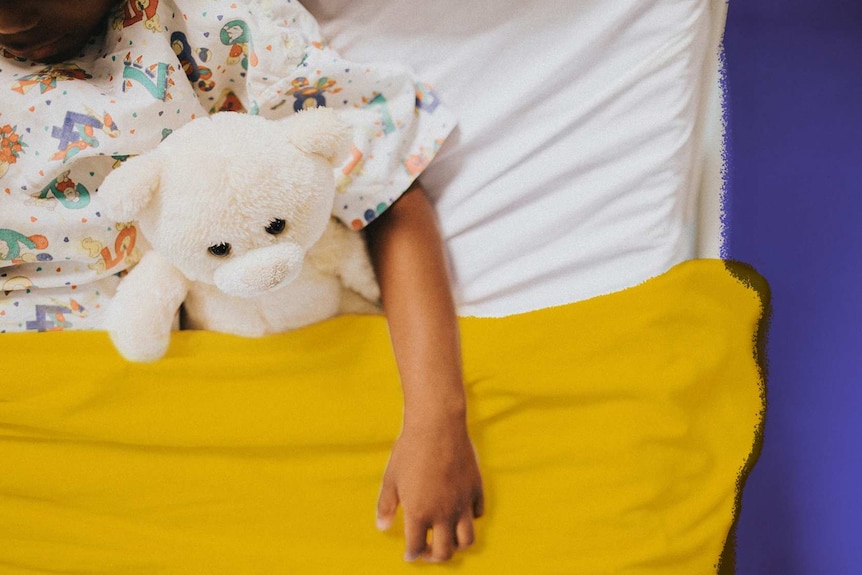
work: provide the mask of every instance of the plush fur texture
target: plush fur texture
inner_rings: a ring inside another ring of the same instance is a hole
[[[365,313],[377,311],[379,292],[362,238],[330,217],[336,190],[333,170],[347,155],[351,141],[351,130],[333,111],[319,107],[276,121],[238,113],[222,113],[197,119],[170,135],[155,150],[130,159],[108,176],[98,191],[108,216],[117,221],[134,221],[152,248],[122,281],[107,316],[107,328],[122,356],[134,361],[153,361],[165,355],[176,313],[184,302],[186,327],[255,337],[292,329],[346,312]]]

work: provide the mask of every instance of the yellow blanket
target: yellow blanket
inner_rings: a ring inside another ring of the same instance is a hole
[[[753,345],[762,311],[756,274],[740,281],[719,260],[686,262],[636,288],[574,304],[501,319],[464,318],[461,322],[471,426],[485,480],[487,512],[477,525],[477,546],[443,567],[402,563],[403,539],[397,529],[383,535],[375,529],[375,505],[381,476],[401,419],[400,388],[383,317],[342,317],[287,334],[256,340],[199,332],[176,333],[168,357],[154,365],[132,365],[121,361],[102,332],[1,335],[6,351],[0,383],[0,573],[406,574],[422,568],[478,574],[590,573],[693,574],[714,572],[734,518],[739,485],[752,462],[764,407],[762,380]]]

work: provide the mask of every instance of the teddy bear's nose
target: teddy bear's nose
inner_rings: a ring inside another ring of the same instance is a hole
[[[273,265],[262,268],[259,274],[255,273],[249,275],[246,282],[250,288],[265,291],[279,286],[288,275],[292,267],[288,262],[282,261],[278,261]]]
[[[279,244],[250,251],[225,263],[217,269],[214,277],[216,285],[220,290],[228,294],[240,297],[253,297],[286,285],[295,279],[302,271],[304,252],[297,244]]]

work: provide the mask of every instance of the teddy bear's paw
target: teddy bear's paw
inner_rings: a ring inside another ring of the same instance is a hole
[[[373,268],[367,255],[364,251],[356,250],[355,257],[349,259],[342,263],[342,268],[340,274],[343,284],[348,288],[361,296],[368,301],[376,304],[380,301],[381,297],[379,286],[377,282]]]
[[[122,300],[123,294],[119,294],[108,311],[105,326],[115,347],[124,358],[133,362],[153,362],[163,357],[169,348],[171,323],[151,311],[146,315],[138,314],[136,308],[118,306],[117,302]]]
[[[370,301],[363,295],[361,295],[349,289],[343,289],[342,298],[339,307],[339,314],[374,315],[378,315],[382,314],[382,309],[376,300]]]
[[[128,361],[144,363],[152,362],[162,358],[167,352],[170,341],[169,335],[165,336],[141,335],[130,330],[110,330],[109,334],[112,341],[119,352]]]

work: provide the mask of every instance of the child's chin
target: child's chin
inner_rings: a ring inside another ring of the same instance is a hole
[[[71,46],[67,37],[60,37],[47,42],[21,48],[10,47],[6,47],[7,52],[18,58],[22,58],[38,62],[43,62],[47,63],[58,62],[73,56],[78,52],[79,48],[77,45]]]

